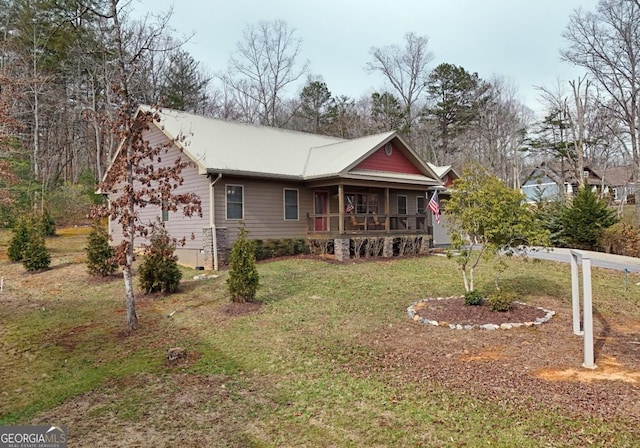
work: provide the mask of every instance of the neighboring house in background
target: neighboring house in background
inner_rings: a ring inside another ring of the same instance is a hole
[[[426,199],[434,188],[442,186],[441,178],[409,146],[398,133],[393,131],[351,140],[220,120],[166,109],[159,112],[160,122],[154,123],[144,137],[154,147],[173,142],[168,153],[162,157],[162,166],[171,165],[178,156],[188,157],[195,165],[183,171],[184,184],[175,192],[195,192],[201,198],[203,217],[187,217],[151,206],[137,210],[143,224],[161,218],[170,234],[177,238],[187,237],[186,245],[175,250],[181,264],[216,269],[224,262],[243,222],[252,239],[304,238],[330,240],[337,260],[348,258],[352,239],[359,237],[384,239],[383,256],[394,256],[394,242],[399,236],[418,237],[423,245],[431,242],[431,215],[426,212]],[[120,224],[110,222],[109,231],[116,245],[122,240]],[[141,106],[139,110],[148,111],[149,107]],[[115,193],[106,191],[107,196]]]
[[[633,195],[635,191],[635,185],[633,179],[633,165],[626,165],[624,166],[618,166],[610,167],[600,171],[605,184],[609,191],[614,202],[619,203],[627,203],[629,196]]]
[[[527,202],[534,202],[538,199],[554,199],[564,195],[570,195],[577,191],[578,187],[586,181],[589,186],[598,189],[602,187],[602,179],[598,173],[586,165],[582,174],[582,179],[577,180],[572,166],[568,164],[553,163],[543,162],[531,170],[522,183],[521,191],[525,194]]]
[[[449,246],[451,243],[447,221],[447,216],[444,210],[445,208],[446,202],[450,195],[449,190],[455,180],[460,178],[459,175],[451,165],[443,166],[436,166],[428,162],[429,167],[434,171],[443,182],[443,186],[438,188],[438,191],[440,203],[441,217],[440,223],[434,220],[432,221],[433,229],[433,246],[438,247]]]

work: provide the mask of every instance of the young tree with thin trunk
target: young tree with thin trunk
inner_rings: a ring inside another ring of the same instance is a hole
[[[464,169],[463,176],[455,181],[451,190],[451,195],[444,208],[450,227],[452,245],[458,252],[456,259],[459,264],[466,292],[473,291],[475,286],[474,277],[475,269],[482,259],[500,253],[511,253],[529,245],[548,245],[548,234],[535,219],[531,208],[525,203],[523,194],[508,187],[496,177],[489,174],[480,165]]]
[[[139,216],[139,209],[149,206],[163,207],[174,212],[181,208],[185,216],[202,213],[200,199],[193,193],[181,193],[177,192],[183,180],[181,171],[192,163],[178,157],[172,165],[160,165],[162,158],[175,143],[153,147],[145,137],[145,132],[149,130],[151,123],[160,119],[155,109],[137,109],[129,89],[129,75],[134,71],[135,63],[143,52],[147,50],[155,37],[159,36],[164,28],[163,23],[144,40],[144,44],[133,53],[125,51],[123,32],[120,21],[121,12],[118,8],[118,0],[110,0],[107,17],[112,21],[118,71],[118,85],[115,90],[120,101],[120,106],[115,116],[113,127],[121,143],[105,182],[101,186],[101,191],[111,193],[111,199],[108,210],[101,210],[102,214],[108,213],[111,220],[120,224],[122,229],[123,240],[116,250],[116,257],[123,270],[126,311],[126,332],[137,330],[138,322],[135,306],[132,268],[135,257],[134,251],[136,238],[148,237],[150,224],[141,222]]]

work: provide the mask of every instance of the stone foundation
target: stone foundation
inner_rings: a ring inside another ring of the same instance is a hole
[[[383,249],[382,256],[386,258],[390,258],[393,257],[393,248],[394,238],[392,237],[385,237],[384,240],[384,244]]]
[[[205,270],[214,270],[213,244],[213,228],[203,228],[203,265]],[[229,252],[227,248],[228,234],[227,228],[216,228],[216,234],[218,257],[218,262],[219,266],[226,265],[228,261]]]
[[[334,240],[334,250],[335,260],[340,261],[350,260],[350,238],[341,238]]]

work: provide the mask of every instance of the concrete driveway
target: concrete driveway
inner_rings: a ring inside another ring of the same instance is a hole
[[[627,272],[640,272],[640,258],[630,257],[591,251],[580,251],[591,259],[591,263],[592,267],[598,267],[622,271],[627,270]],[[570,249],[564,248],[533,248],[526,251],[526,257],[570,263]]]

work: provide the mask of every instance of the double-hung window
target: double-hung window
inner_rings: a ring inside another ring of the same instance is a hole
[[[298,189],[284,189],[283,197],[284,205],[284,220],[299,220],[299,210]]]
[[[239,185],[226,185],[225,189],[226,191],[226,220],[240,220],[244,218],[244,190],[243,186]]]

